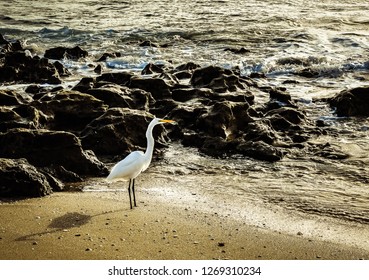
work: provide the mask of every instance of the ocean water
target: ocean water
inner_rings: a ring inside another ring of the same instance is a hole
[[[148,1],[140,0],[120,1],[66,0],[30,1],[22,0],[6,1],[0,0],[0,33],[11,39],[23,39],[34,52],[42,55],[47,48],[59,46],[72,47],[78,45],[89,52],[90,56],[82,61],[66,61],[62,62],[74,73],[72,84],[82,76],[94,75],[90,65],[105,52],[121,52],[121,57],[108,59],[104,65],[108,71],[140,71],[149,62],[174,66],[191,61],[203,65],[215,64],[228,68],[238,66],[244,75],[254,72],[266,74],[265,84],[278,86],[283,85],[312,119],[324,119],[337,133],[338,137],[313,139],[317,142],[329,142],[350,154],[350,158],[341,161],[317,158],[306,158],[293,155],[273,164],[240,158],[218,160],[201,156],[194,150],[176,146],[168,150],[162,163],[156,163],[149,172],[169,179],[175,176],[183,186],[183,191],[201,187],[190,178],[195,178],[202,183],[203,192],[214,196],[226,193],[267,205],[278,205],[287,210],[322,216],[365,225],[369,225],[369,119],[344,119],[335,117],[334,112],[325,104],[311,102],[314,97],[330,96],[344,89],[369,84],[369,2],[365,0],[346,1],[336,0],[304,1],[252,0],[184,1],[174,0]],[[317,77],[308,79],[295,74],[307,67],[319,73]],[[157,47],[140,47],[139,42],[150,40]],[[226,50],[227,48],[246,49],[241,55]],[[291,79],[297,82],[285,84],[283,82]]]
[[[55,1],[1,1],[0,32],[14,38],[24,38],[42,53],[45,48],[57,45],[79,45],[85,48],[92,54],[99,54],[106,51],[120,51],[124,58],[107,63],[111,68],[142,68],[147,62],[179,64],[188,61],[196,61],[203,64],[215,63],[228,67],[238,65],[246,74],[251,71],[277,75],[292,73],[302,67],[310,67],[318,69],[328,76],[340,76],[352,71],[368,70],[369,27],[368,2],[364,0],[352,1],[329,0],[304,2],[291,0],[287,1],[228,0],[212,1],[170,1],[166,0],[156,1],[133,0],[129,1],[94,1],[90,0],[74,1],[69,0]],[[149,40],[165,48],[137,48],[138,40]],[[250,52],[241,55],[234,54],[223,50],[226,48],[244,48]]]

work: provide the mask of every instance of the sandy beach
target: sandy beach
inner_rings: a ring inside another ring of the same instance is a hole
[[[329,1],[301,4],[297,1],[70,1],[17,1],[3,2],[0,18],[0,260],[352,260],[369,260],[369,62],[368,1]],[[136,184],[137,207],[130,209],[126,182],[109,183],[105,180],[114,164],[135,150],[147,151]],[[172,119],[172,124],[160,124],[154,117]],[[21,196],[25,199],[6,199]]]
[[[201,211],[210,206],[203,202],[201,207],[192,207],[195,200],[184,197],[179,198],[172,195],[164,196],[152,188],[147,175],[143,177],[143,187],[137,192],[138,206],[130,211],[126,189],[115,191],[64,192],[51,194],[49,197],[20,200],[13,202],[0,202],[0,259],[7,260],[20,259],[44,260],[49,259],[139,259],[144,260],[161,259],[195,260],[200,259],[228,259],[232,260],[247,259],[309,259],[313,260],[322,259],[369,259],[369,251],[354,245],[319,240],[319,231],[315,236],[307,236],[302,231],[291,234],[248,224],[236,215],[226,214],[224,206],[220,203],[217,212]]]

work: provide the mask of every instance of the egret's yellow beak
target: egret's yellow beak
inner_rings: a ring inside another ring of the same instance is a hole
[[[167,123],[175,123],[175,121],[173,120],[162,119],[158,122]]]

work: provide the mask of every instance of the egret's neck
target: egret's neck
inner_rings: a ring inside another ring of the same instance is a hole
[[[155,124],[150,123],[146,132],[147,144],[147,148],[145,153],[145,157],[151,159],[153,153],[154,147],[154,139],[152,133],[153,129],[155,125]]]

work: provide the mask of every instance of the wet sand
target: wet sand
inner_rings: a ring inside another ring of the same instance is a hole
[[[206,259],[310,259],[314,260],[321,259],[369,259],[369,251],[350,244],[334,243],[307,236],[303,233],[289,234],[252,225],[230,215],[222,215],[222,205],[219,206],[218,212],[206,212],[189,204],[193,203],[186,198],[175,200],[172,195],[164,199],[159,193],[144,187],[137,192],[138,206],[130,211],[127,192],[125,190],[108,192],[69,192],[55,193],[47,197],[0,203],[0,259],[88,259],[178,259],[183,260]]]

